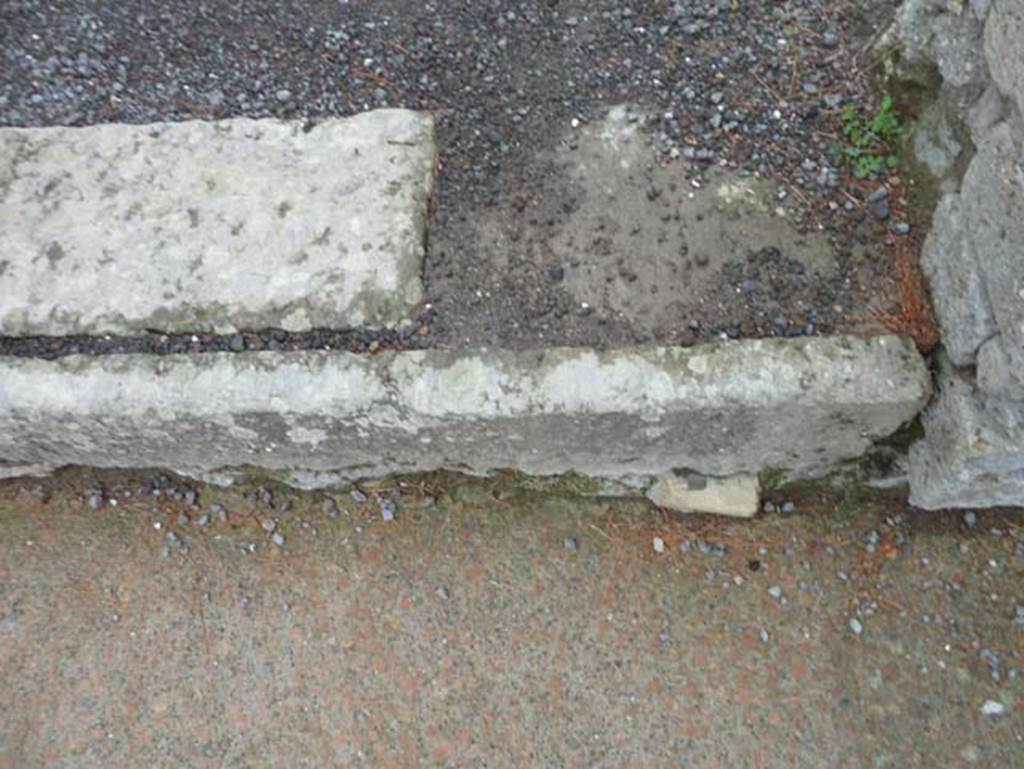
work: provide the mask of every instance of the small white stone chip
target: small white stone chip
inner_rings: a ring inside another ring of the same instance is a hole
[[[993,700],[987,700],[982,706],[981,711],[983,715],[991,716],[1002,715],[1005,711],[1005,706],[1000,702]]]

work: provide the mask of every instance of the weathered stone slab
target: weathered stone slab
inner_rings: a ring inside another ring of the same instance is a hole
[[[570,349],[477,352],[415,351],[364,356],[332,352],[209,354],[205,355],[72,357],[54,361],[0,358],[0,465],[10,473],[71,465],[168,468],[210,475],[248,466],[273,471],[293,483],[311,487],[359,477],[445,468],[477,473],[505,467],[543,476],[571,471],[606,478],[662,474],[682,467],[713,477],[780,467],[795,476],[823,473],[838,461],[855,457],[916,414],[928,399],[931,378],[912,343],[900,337],[736,341],[687,349],[640,349],[602,353]]]
[[[910,458],[911,504],[927,509],[1008,505],[1024,505],[1024,402],[989,397],[977,391],[948,365],[938,381],[938,395],[922,417],[927,437],[912,447]]]
[[[305,127],[302,123],[246,119],[142,125],[0,129],[0,335],[118,334],[145,331],[229,331],[244,328],[278,327],[295,331],[318,327],[394,326],[409,318],[422,298],[421,271],[427,208],[436,166],[431,117],[405,110],[382,110]]]

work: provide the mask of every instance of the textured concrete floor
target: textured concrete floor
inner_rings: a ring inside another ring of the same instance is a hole
[[[437,479],[386,490],[398,505],[394,521],[384,521],[374,497],[360,503],[339,492],[337,518],[321,495],[265,494],[200,487],[194,508],[186,492],[152,494],[152,476],[74,475],[55,480],[0,483],[0,767],[752,767],[1024,767],[1024,627],[1015,621],[1016,606],[1024,602],[1024,510],[983,513],[969,529],[960,515],[910,513],[898,498],[806,490],[776,500],[793,500],[796,510],[747,523],[667,518],[649,506],[517,491],[508,481]],[[724,556],[701,552],[700,540],[727,546]],[[1004,706],[1002,715],[982,714],[989,700]],[[271,541],[271,517],[284,544]]]

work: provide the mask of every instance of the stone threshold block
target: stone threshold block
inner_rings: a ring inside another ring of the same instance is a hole
[[[432,117],[405,110],[380,110],[309,126],[270,119],[99,126],[0,129],[0,336],[208,331],[221,332],[272,327],[296,332],[313,328],[394,327],[414,317],[423,295],[421,276],[427,213],[437,169]]]
[[[599,478],[652,477],[685,470],[717,478],[774,468],[796,478],[823,474],[842,461],[857,457],[917,414],[930,397],[930,376],[912,343],[901,336],[730,341],[691,348],[646,348],[599,352],[579,349],[388,352],[373,356],[340,352],[230,353],[159,356],[136,355],[39,359],[0,358],[0,475],[48,472],[68,464],[108,468],[163,468],[214,480],[253,471],[308,488],[391,474],[447,469],[477,474],[504,468],[540,476],[574,472]],[[697,510],[703,503],[698,494],[690,504]]]

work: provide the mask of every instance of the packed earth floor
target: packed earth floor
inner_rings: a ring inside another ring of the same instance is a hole
[[[76,472],[49,479],[0,482],[0,767],[411,767],[748,767],[762,769],[897,767],[1021,767],[1024,745],[1024,516],[1021,510],[921,514],[891,495],[807,488],[768,495],[767,513],[752,522],[669,516],[645,504],[564,497],[555,486],[531,492],[508,478],[482,480],[437,476],[312,495],[259,486],[224,490],[157,476]]]
[[[424,273],[428,299],[419,324],[401,335],[331,329],[297,335],[264,329],[228,336],[0,340],[0,354],[52,356],[77,352],[170,352],[253,349],[588,345],[599,347],[653,342],[685,345],[708,339],[879,330],[901,313],[895,253],[919,237],[909,184],[896,173],[858,182],[832,152],[846,105],[870,116],[880,97],[871,45],[891,18],[894,5],[886,0],[657,2],[343,0],[308,2],[101,0],[10,0],[0,5],[0,125],[31,126],[261,117],[316,121],[386,106],[429,110],[438,118],[439,180],[432,208]],[[747,210],[724,212],[708,205],[710,186],[753,182],[761,209],[779,220],[765,231]],[[610,112],[634,132],[629,173],[617,171],[621,149],[604,145]]]

